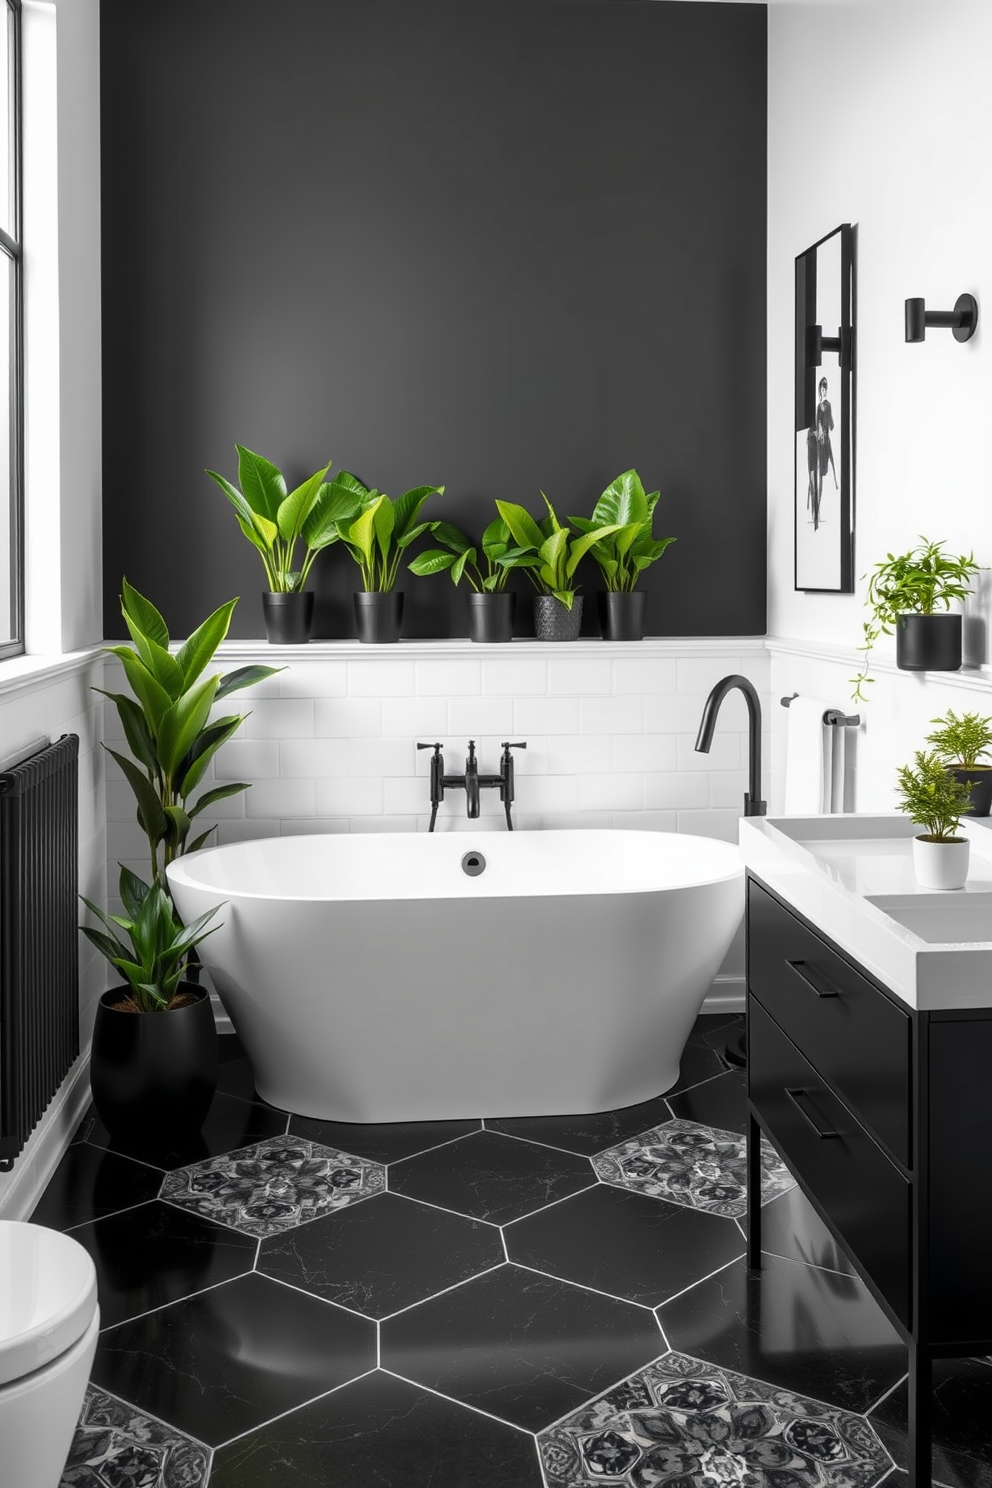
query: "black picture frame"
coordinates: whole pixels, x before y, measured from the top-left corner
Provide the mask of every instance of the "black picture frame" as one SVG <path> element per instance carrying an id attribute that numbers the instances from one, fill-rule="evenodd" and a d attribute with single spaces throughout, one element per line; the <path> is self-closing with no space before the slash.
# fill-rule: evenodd
<path id="1" fill-rule="evenodd" d="M 854 593 L 855 318 L 854 227 L 844 223 L 797 256 L 795 263 L 795 392 L 794 587 L 799 592 Z"/>

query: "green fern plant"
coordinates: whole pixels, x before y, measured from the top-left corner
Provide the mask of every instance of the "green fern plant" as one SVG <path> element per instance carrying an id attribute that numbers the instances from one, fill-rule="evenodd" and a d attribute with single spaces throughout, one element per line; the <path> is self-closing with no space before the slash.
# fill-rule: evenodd
<path id="1" fill-rule="evenodd" d="M 946 766 L 951 766 L 969 770 L 980 768 L 979 761 L 992 750 L 992 718 L 982 716 L 975 713 L 966 713 L 959 716 L 950 708 L 944 717 L 929 720 L 937 726 L 926 738 L 926 742 L 931 744 Z"/>
<path id="2" fill-rule="evenodd" d="M 911 821 L 925 828 L 925 839 L 934 842 L 948 842 L 958 839 L 962 817 L 972 810 L 969 787 L 951 775 L 936 752 L 915 751 L 913 764 L 899 767 L 897 775 L 900 808 L 909 816 Z"/>

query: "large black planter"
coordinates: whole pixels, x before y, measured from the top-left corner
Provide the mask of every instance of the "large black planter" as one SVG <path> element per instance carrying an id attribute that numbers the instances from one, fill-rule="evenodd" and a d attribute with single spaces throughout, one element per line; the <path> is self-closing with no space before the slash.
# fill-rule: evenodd
<path id="1" fill-rule="evenodd" d="M 215 1092 L 218 1069 L 218 1042 L 208 991 L 188 982 L 179 987 L 195 997 L 195 1002 L 169 1011 L 144 1013 L 118 1010 L 111 1005 L 129 994 L 127 987 L 115 987 L 101 996 L 97 1009 L 92 1042 L 90 1076 L 94 1105 L 110 1134 L 132 1148 L 144 1144 L 151 1148 L 166 1145 L 172 1133 L 186 1137 L 199 1131 Z"/>
<path id="2" fill-rule="evenodd" d="M 962 662 L 962 618 L 960 614 L 943 613 L 934 615 L 906 614 L 900 616 L 896 626 L 896 659 L 899 669 L 918 671 L 955 671 L 960 669 Z"/>
<path id="3" fill-rule="evenodd" d="M 509 643 L 512 639 L 516 595 L 511 593 L 482 593 L 472 592 L 467 595 L 470 639 L 477 643 Z"/>
<path id="4" fill-rule="evenodd" d="M 977 767 L 969 769 L 955 766 L 949 766 L 950 773 L 960 782 L 970 786 L 972 812 L 968 814 L 978 817 L 988 817 L 992 811 L 992 767 Z"/>
<path id="5" fill-rule="evenodd" d="M 641 641 L 644 636 L 644 621 L 646 597 L 642 592 L 622 592 L 600 591 L 597 595 L 600 626 L 604 640 L 623 642 Z"/>
<path id="6" fill-rule="evenodd" d="M 574 596 L 571 611 L 553 595 L 534 595 L 534 630 L 537 639 L 547 641 L 573 641 L 578 639 L 581 627 L 582 607 L 582 596 Z"/>
<path id="7" fill-rule="evenodd" d="M 359 642 L 372 644 L 393 643 L 399 642 L 402 619 L 404 596 L 402 591 L 384 592 L 355 592 L 353 596 Z"/>
<path id="8" fill-rule="evenodd" d="M 289 593 L 264 592 L 262 598 L 267 637 L 271 644 L 301 644 L 309 641 L 314 607 L 314 595 L 312 591 Z"/>

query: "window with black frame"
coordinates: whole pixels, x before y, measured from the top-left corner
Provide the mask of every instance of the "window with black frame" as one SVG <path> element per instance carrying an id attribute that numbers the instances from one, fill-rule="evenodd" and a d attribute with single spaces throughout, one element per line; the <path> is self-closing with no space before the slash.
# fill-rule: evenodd
<path id="1" fill-rule="evenodd" d="M 0 273 L 6 274 L 6 294 L 0 286 L 0 347 L 6 343 L 6 354 L 0 348 L 0 657 L 23 651 L 23 393 L 22 370 L 22 249 L 21 245 L 20 0 L 5 0 L 4 26 L 0 38 L 0 77 L 4 91 L 0 106 Z"/>

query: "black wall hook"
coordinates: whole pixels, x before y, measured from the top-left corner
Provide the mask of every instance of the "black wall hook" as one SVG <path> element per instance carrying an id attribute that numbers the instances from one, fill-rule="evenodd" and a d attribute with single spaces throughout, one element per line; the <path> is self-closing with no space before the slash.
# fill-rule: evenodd
<path id="1" fill-rule="evenodd" d="M 907 343 L 923 342 L 927 327 L 951 328 L 955 340 L 963 343 L 972 337 L 977 327 L 978 315 L 978 303 L 973 295 L 966 293 L 958 297 L 951 312 L 926 311 L 924 298 L 907 298 L 905 302 L 905 339 Z"/>

